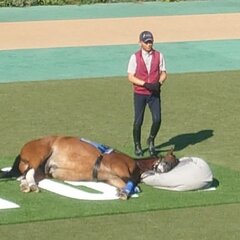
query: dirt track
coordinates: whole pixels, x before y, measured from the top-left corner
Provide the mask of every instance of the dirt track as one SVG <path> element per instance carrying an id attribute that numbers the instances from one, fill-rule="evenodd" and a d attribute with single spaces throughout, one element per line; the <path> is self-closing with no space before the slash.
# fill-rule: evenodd
<path id="1" fill-rule="evenodd" d="M 215 14 L 199 15 L 177 16 L 145 17 L 123 18 L 79 20 L 20 22 L 0 23 L 0 50 L 59 47 L 82 46 L 108 45 L 137 44 L 139 32 L 143 30 L 149 30 L 153 32 L 155 37 L 155 42 L 177 42 L 186 41 L 209 40 L 234 39 L 240 39 L 240 13 L 232 14 Z"/>

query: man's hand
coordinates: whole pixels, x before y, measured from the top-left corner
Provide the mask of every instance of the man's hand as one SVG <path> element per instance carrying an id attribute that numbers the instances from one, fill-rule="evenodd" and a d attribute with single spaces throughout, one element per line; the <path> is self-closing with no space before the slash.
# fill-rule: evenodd
<path id="1" fill-rule="evenodd" d="M 159 92 L 160 88 L 160 83 L 158 82 L 156 83 L 144 83 L 144 85 L 143 86 L 150 91 L 157 92 Z"/>

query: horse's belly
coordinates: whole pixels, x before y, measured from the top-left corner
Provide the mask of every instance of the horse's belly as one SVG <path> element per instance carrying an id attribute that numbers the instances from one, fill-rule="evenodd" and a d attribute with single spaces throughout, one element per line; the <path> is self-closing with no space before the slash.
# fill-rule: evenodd
<path id="1" fill-rule="evenodd" d="M 76 180 L 91 180 L 93 165 L 93 163 L 88 161 L 83 161 L 83 159 L 79 158 L 70 159 L 63 156 L 61 158 L 53 155 L 48 161 L 46 170 L 47 174 L 48 175 L 56 179 L 73 181 Z"/>
<path id="2" fill-rule="evenodd" d="M 52 178 L 61 180 L 74 181 L 92 181 L 91 174 L 85 172 L 80 172 L 73 170 L 57 169 L 53 171 L 51 175 L 52 177 Z"/>

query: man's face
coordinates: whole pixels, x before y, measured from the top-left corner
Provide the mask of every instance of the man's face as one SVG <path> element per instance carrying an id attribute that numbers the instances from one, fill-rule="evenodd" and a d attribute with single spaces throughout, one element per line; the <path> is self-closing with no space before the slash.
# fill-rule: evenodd
<path id="1" fill-rule="evenodd" d="M 153 46 L 153 42 L 151 41 L 143 42 L 142 40 L 140 43 L 141 48 L 148 52 L 150 52 L 151 51 Z"/>

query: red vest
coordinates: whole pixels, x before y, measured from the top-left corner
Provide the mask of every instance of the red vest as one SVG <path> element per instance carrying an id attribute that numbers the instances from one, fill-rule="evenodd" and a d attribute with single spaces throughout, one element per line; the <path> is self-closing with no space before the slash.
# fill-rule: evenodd
<path id="1" fill-rule="evenodd" d="M 142 52 L 140 49 L 139 51 L 135 53 L 137 65 L 136 70 L 135 77 L 136 77 L 149 83 L 155 83 L 159 81 L 160 75 L 161 73 L 159 68 L 160 60 L 160 52 L 159 52 L 155 50 L 152 51 L 152 59 L 151 63 L 150 72 L 148 73 L 145 63 L 142 56 Z M 140 94 L 147 95 L 151 95 L 151 92 L 144 87 L 136 85 L 134 85 L 134 92 Z"/>

